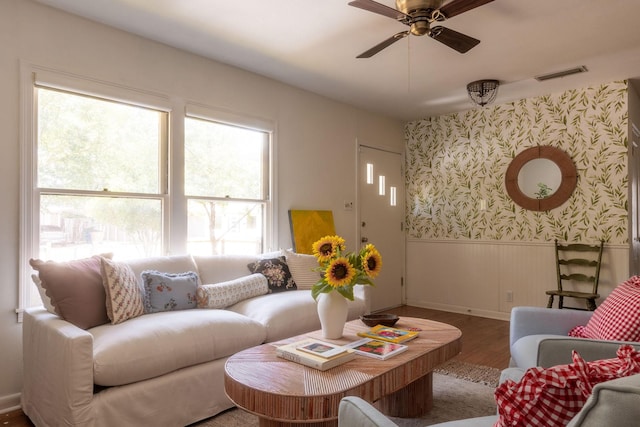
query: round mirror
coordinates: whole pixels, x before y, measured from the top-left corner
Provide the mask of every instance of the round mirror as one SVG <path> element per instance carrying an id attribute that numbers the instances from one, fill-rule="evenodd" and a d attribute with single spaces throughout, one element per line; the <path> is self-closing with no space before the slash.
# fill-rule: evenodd
<path id="1" fill-rule="evenodd" d="M 570 157 L 562 150 L 548 146 L 537 146 L 525 150 L 516 156 L 508 167 L 505 179 L 507 192 L 514 202 L 526 209 L 537 211 L 546 211 L 557 207 L 564 203 L 570 196 L 575 188 L 577 181 L 576 169 Z"/>
<path id="2" fill-rule="evenodd" d="M 557 164 L 550 160 L 542 158 L 538 158 L 530 161 L 523 165 L 518 175 L 518 186 L 522 192 L 528 197 L 538 199 L 543 199 L 549 197 L 555 193 L 561 184 L 562 178 L 561 172 Z"/>

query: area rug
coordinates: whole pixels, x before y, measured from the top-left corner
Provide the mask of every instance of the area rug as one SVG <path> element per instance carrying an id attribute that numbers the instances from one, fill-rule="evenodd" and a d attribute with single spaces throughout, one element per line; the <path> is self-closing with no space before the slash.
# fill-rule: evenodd
<path id="1" fill-rule="evenodd" d="M 452 359 L 434 370 L 435 373 L 451 376 L 461 379 L 494 387 L 498 386 L 498 381 L 500 376 L 501 370 L 496 368 L 472 364 L 471 363 L 461 362 L 456 359 Z"/>
<path id="2" fill-rule="evenodd" d="M 429 414 L 417 419 L 407 419 L 391 417 L 392 421 L 402 427 L 422 427 L 442 422 L 495 414 L 496 408 L 494 397 L 494 389 L 498 382 L 500 372 L 498 369 L 461 362 L 454 359 L 434 370 L 433 380 L 433 408 Z M 257 417 L 235 407 L 216 416 L 193 425 L 189 427 L 257 427 L 259 423 Z"/>

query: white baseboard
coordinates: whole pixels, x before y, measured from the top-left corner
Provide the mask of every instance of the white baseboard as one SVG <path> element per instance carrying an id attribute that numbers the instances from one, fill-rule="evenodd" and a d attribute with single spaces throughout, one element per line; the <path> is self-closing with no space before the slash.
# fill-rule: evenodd
<path id="1" fill-rule="evenodd" d="M 442 304 L 421 301 L 407 300 L 406 305 L 430 309 L 465 314 L 494 319 L 508 321 L 510 320 L 510 313 L 498 312 L 499 311 L 481 310 L 461 306 Z"/>
<path id="2" fill-rule="evenodd" d="M 7 413 L 21 408 L 20 401 L 21 393 L 18 393 L 4 396 L 0 396 L 0 414 Z"/>

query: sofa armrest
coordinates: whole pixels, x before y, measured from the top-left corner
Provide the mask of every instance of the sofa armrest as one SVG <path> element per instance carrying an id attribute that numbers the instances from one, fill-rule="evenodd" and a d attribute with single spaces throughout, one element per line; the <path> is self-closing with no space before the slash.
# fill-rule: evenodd
<path id="1" fill-rule="evenodd" d="M 50 426 L 59 425 L 84 425 L 92 420 L 90 405 L 93 395 L 93 338 L 91 334 L 41 308 L 26 310 L 24 314 L 23 333 L 23 388 L 21 399 L 23 410 L 36 425 Z"/>
<path id="2" fill-rule="evenodd" d="M 640 415 L 640 375 L 633 375 L 597 384 L 594 388 L 593 392 L 581 410 L 567 426 L 571 427 L 632 426 L 636 426 Z"/>
<path id="3" fill-rule="evenodd" d="M 522 307 L 514 307 L 511 312 L 510 329 L 510 345 L 513 345 L 516 341 L 524 336 L 545 334 L 560 335 L 567 336 L 568 332 L 574 327 L 580 325 L 586 325 L 593 313 L 589 311 L 535 307 Z"/>
<path id="4" fill-rule="evenodd" d="M 547 367 L 564 364 L 568 364 L 572 362 L 572 350 L 576 350 L 582 358 L 587 361 L 616 358 L 619 347 L 623 345 L 631 345 L 640 351 L 640 343 L 627 342 L 621 341 L 610 341 L 578 338 L 566 337 L 551 338 L 542 339 L 538 346 L 538 366 Z"/>

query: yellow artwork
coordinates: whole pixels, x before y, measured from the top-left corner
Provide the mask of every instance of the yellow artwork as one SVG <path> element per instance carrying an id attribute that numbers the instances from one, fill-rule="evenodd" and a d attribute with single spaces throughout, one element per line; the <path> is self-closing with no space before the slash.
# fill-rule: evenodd
<path id="1" fill-rule="evenodd" d="M 293 243 L 295 252 L 305 254 L 312 254 L 312 244 L 319 239 L 327 235 L 335 235 L 335 229 L 332 211 L 328 210 L 289 210 L 289 217 Z"/>

